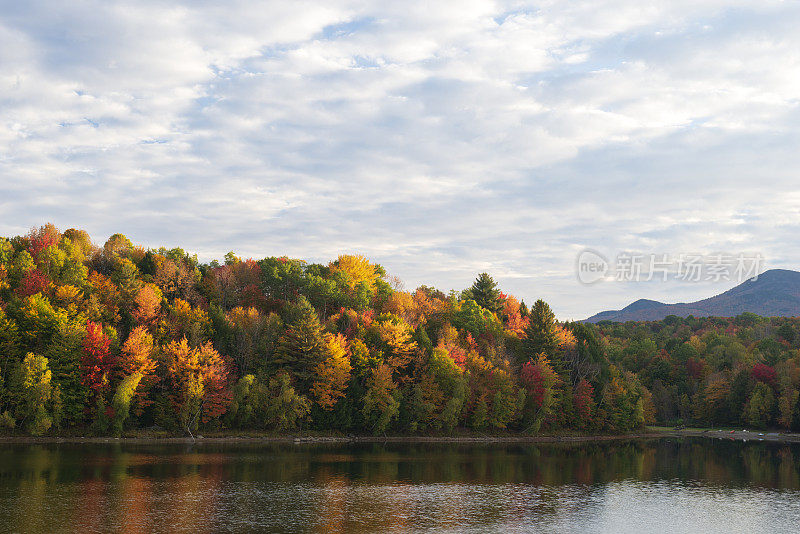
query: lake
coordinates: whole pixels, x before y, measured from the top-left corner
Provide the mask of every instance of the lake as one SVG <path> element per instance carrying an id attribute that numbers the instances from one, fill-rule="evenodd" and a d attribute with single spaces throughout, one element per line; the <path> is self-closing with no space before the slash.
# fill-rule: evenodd
<path id="1" fill-rule="evenodd" d="M 256 444 L 197 443 L 193 445 L 89 444 L 0 444 L 0 531 L 37 533 L 70 532 L 450 532 L 797 532 L 800 524 L 800 445 L 688 438 L 557 444 Z"/>

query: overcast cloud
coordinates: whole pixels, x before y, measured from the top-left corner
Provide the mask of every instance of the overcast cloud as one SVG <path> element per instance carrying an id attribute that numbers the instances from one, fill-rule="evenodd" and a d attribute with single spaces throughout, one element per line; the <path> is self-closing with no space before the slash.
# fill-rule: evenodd
<path id="1" fill-rule="evenodd" d="M 404 280 L 408 289 L 425 282 L 444 289 L 467 287 L 478 272 L 489 271 L 505 289 L 528 301 L 545 297 L 560 318 L 580 318 L 645 297 L 671 302 L 699 299 L 731 287 L 734 283 L 602 283 L 583 287 L 575 276 L 575 256 L 587 246 L 611 256 L 622 250 L 661 253 L 761 252 L 768 267 L 800 268 L 800 111 L 800 4 L 791 1 L 684 1 L 402 2 L 140 2 L 0 2 L 0 235 L 17 235 L 45 222 L 87 229 L 99 244 L 116 231 L 145 246 L 181 246 L 208 261 L 232 249 L 245 258 L 284 255 L 326 262 L 342 252 L 362 252 Z"/>

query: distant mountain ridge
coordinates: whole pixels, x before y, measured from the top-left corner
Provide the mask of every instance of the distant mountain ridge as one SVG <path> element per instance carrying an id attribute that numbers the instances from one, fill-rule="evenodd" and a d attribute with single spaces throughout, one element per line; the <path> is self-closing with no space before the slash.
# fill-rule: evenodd
<path id="1" fill-rule="evenodd" d="M 745 312 L 750 312 L 761 316 L 786 317 L 800 316 L 800 272 L 781 269 L 773 269 L 760 274 L 757 278 L 748 280 L 724 293 L 699 301 L 688 303 L 667 304 L 652 300 L 642 299 L 636 301 L 621 310 L 605 311 L 588 318 L 584 322 L 596 323 L 602 321 L 649 321 L 660 320 L 669 315 L 705 317 L 709 316 L 732 317 Z"/>

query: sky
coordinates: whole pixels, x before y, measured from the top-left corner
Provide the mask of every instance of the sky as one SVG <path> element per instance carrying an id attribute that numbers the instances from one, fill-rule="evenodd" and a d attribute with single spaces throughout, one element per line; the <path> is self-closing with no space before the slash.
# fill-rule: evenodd
<path id="1" fill-rule="evenodd" d="M 764 268 L 800 268 L 800 2 L 672 0 L 668 1 L 415 2 L 353 1 L 218 2 L 0 1 L 0 236 L 20 235 L 45 222 L 86 229 L 98 245 L 118 231 L 144 247 L 179 246 L 208 262 L 232 250 L 242 257 L 287 256 L 324 263 L 343 253 L 363 253 L 413 289 L 423 283 L 445 290 L 467 288 L 479 272 L 488 271 L 504 289 L 529 303 L 543 297 L 561 319 L 578 319 L 643 298 L 674 302 L 698 300 L 735 286 L 735 279 L 603 280 L 584 285 L 576 274 L 576 258 L 588 248 L 615 265 L 620 255 L 761 255 Z"/>

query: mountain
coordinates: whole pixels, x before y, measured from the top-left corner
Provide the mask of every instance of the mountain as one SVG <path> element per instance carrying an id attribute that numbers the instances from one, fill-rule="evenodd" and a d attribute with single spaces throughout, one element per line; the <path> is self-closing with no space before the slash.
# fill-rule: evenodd
<path id="1" fill-rule="evenodd" d="M 596 323 L 602 321 L 641 321 L 660 320 L 669 315 L 705 317 L 709 316 L 732 317 L 748 311 L 762 316 L 780 316 L 787 317 L 800 316 L 800 272 L 780 269 L 767 270 L 755 279 L 749 280 L 721 294 L 699 301 L 688 303 L 667 304 L 651 300 L 640 299 L 620 310 L 601 312 L 585 320 L 585 322 Z"/>

